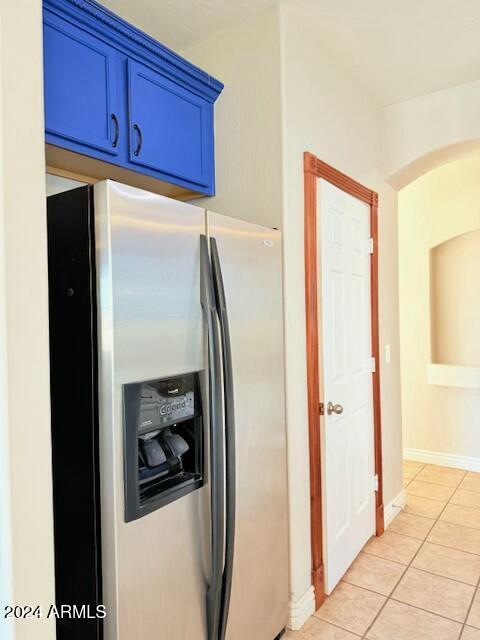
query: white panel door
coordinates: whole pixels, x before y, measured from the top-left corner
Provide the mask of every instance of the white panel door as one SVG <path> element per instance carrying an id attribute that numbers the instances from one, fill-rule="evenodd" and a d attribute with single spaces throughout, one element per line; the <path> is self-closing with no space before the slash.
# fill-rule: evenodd
<path id="1" fill-rule="evenodd" d="M 323 368 L 320 396 L 324 402 L 325 414 L 322 423 L 323 456 L 322 463 L 323 472 L 325 585 L 327 594 L 331 592 L 374 531 L 375 527 L 374 445 L 372 369 L 370 279 L 370 207 L 324 180 L 318 180 L 318 202 L 319 222 L 318 226 L 319 268 L 320 348 L 320 358 Z M 329 403 L 336 406 L 338 413 L 329 411 Z"/>

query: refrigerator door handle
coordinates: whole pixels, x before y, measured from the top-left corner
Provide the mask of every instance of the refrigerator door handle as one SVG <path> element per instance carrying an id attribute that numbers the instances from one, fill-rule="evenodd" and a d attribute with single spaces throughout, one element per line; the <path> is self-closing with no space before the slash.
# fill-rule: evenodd
<path id="1" fill-rule="evenodd" d="M 232 355 L 228 316 L 222 271 L 216 239 L 212 237 L 210 241 L 210 249 L 213 271 L 214 286 L 221 333 L 223 373 L 225 424 L 226 492 L 225 502 L 226 510 L 226 524 L 225 563 L 222 584 L 222 590 L 220 620 L 218 640 L 224 640 L 226 631 L 232 584 L 234 553 L 236 506 L 236 466 L 234 392 Z"/>
<path id="2" fill-rule="evenodd" d="M 210 584 L 207 591 L 207 616 L 208 640 L 218 640 L 222 594 L 222 585 L 225 545 L 225 530 L 224 526 L 225 512 L 224 451 L 223 409 L 221 381 L 220 342 L 216 312 L 216 307 L 214 289 L 206 235 L 200 235 L 201 300 L 208 332 L 209 406 L 210 436 L 211 533 L 212 572 Z"/>

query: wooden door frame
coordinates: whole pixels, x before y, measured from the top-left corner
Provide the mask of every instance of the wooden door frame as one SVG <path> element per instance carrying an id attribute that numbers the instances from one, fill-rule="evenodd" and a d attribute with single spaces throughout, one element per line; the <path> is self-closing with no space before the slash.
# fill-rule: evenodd
<path id="1" fill-rule="evenodd" d="M 312 581 L 315 591 L 316 609 L 325 601 L 325 587 L 323 545 L 322 502 L 322 460 L 320 422 L 320 376 L 319 353 L 317 261 L 317 180 L 321 178 L 354 197 L 368 204 L 370 208 L 370 232 L 373 239 L 373 252 L 371 256 L 371 321 L 372 355 L 375 359 L 376 367 L 372 375 L 373 387 L 374 441 L 375 472 L 378 476 L 378 489 L 376 493 L 375 516 L 377 537 L 384 532 L 381 417 L 378 300 L 378 194 L 362 185 L 319 159 L 311 153 L 304 152 L 304 163 L 305 226 L 304 231 L 306 320 L 306 340 L 310 471 L 312 576 Z"/>

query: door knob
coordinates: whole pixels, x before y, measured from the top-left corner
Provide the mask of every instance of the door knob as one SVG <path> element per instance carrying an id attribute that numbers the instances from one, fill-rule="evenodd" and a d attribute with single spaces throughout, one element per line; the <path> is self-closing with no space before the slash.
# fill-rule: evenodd
<path id="1" fill-rule="evenodd" d="M 332 402 L 328 402 L 327 407 L 327 413 L 328 415 L 332 415 L 334 413 L 339 415 L 343 413 L 343 406 L 339 404 L 333 404 Z"/>

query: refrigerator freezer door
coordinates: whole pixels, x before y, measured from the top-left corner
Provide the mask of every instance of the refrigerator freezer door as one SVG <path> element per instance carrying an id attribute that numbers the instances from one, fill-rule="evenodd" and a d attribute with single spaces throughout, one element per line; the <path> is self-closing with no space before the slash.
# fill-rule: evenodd
<path id="1" fill-rule="evenodd" d="M 99 317 L 99 377 L 102 540 L 104 583 L 104 601 L 108 611 L 105 626 L 105 640 L 151 640 L 156 637 L 171 640 L 206 640 L 206 594 L 210 572 L 209 509 L 208 484 L 132 522 L 125 522 L 124 503 L 124 473 L 122 385 L 203 370 L 205 366 L 200 288 L 199 236 L 206 231 L 204 209 L 108 181 L 96 185 L 94 190 L 96 221 L 97 269 Z"/>
<path id="2" fill-rule="evenodd" d="M 207 225 L 210 238 L 216 238 L 226 297 L 232 350 L 236 437 L 236 517 L 232 591 L 226 636 L 227 640 L 243 640 L 248 637 L 257 640 L 272 640 L 286 625 L 288 609 L 288 539 L 285 417 L 284 412 L 284 384 L 281 234 L 277 231 L 208 212 Z"/>

